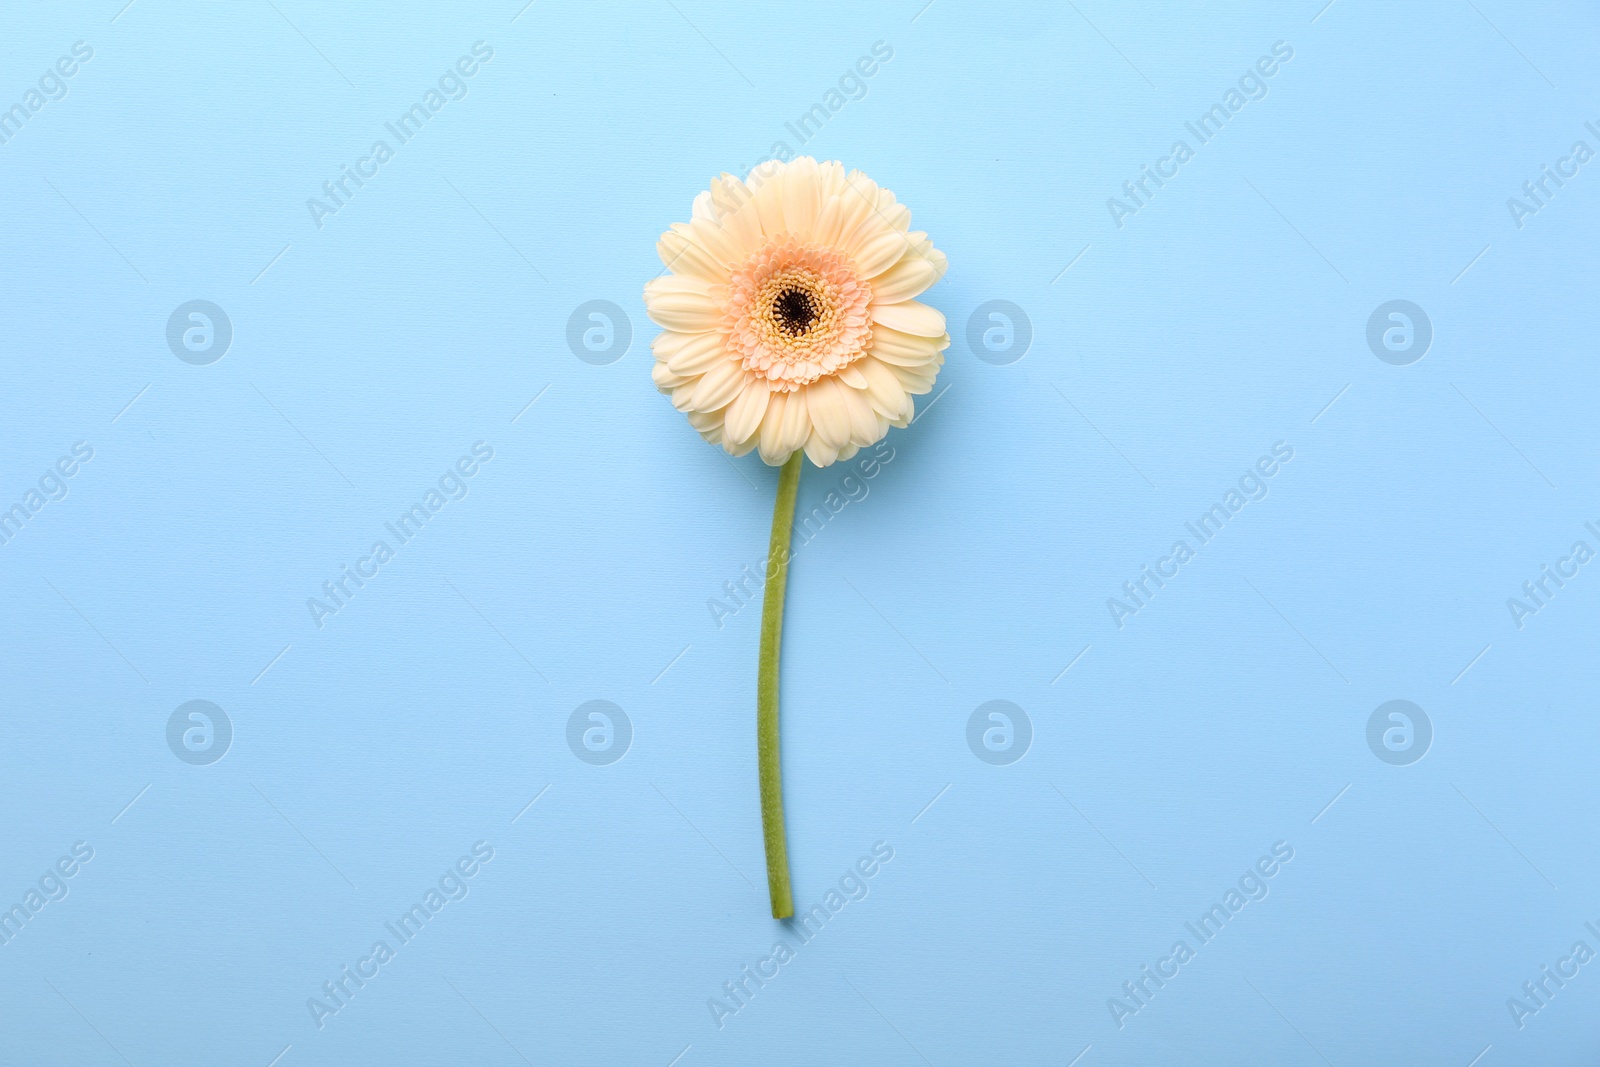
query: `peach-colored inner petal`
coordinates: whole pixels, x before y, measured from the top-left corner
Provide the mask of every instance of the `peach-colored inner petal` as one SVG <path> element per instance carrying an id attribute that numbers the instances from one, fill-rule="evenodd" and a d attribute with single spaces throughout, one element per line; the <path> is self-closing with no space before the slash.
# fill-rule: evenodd
<path id="1" fill-rule="evenodd" d="M 732 272 L 721 324 L 730 350 L 739 356 L 746 374 L 765 379 L 773 392 L 792 392 L 826 375 L 833 374 L 862 357 L 871 346 L 870 285 L 857 275 L 846 256 L 832 249 L 806 243 L 788 235 L 779 235 Z"/>

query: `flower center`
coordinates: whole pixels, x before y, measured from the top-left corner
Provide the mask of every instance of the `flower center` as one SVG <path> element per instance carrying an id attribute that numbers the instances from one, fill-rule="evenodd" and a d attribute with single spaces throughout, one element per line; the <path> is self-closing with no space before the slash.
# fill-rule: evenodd
<path id="1" fill-rule="evenodd" d="M 861 357 L 870 345 L 870 287 L 856 275 L 853 265 L 838 250 L 805 244 L 785 235 L 754 254 L 733 272 L 729 283 L 722 328 L 748 375 L 765 380 L 773 391 L 791 391 L 839 371 Z"/>
<path id="2" fill-rule="evenodd" d="M 782 329 L 790 335 L 797 336 L 807 332 L 819 316 L 810 294 L 803 289 L 790 287 L 783 290 L 775 300 L 773 308 L 774 316 Z"/>

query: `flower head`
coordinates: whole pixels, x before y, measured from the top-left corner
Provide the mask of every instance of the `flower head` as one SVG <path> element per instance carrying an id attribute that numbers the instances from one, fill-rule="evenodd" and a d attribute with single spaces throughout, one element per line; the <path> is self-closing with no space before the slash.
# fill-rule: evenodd
<path id="1" fill-rule="evenodd" d="M 668 272 L 645 285 L 646 310 L 663 331 L 655 338 L 653 380 L 704 438 L 739 456 L 755 448 L 766 463 L 779 466 L 800 448 L 819 467 L 847 458 L 912 420 L 914 395 L 929 393 L 949 342 L 942 313 L 913 299 L 943 276 L 948 262 L 923 232 L 909 231 L 910 211 L 860 172 L 804 156 L 786 163 L 768 162 L 743 181 L 725 173 L 696 197 L 690 223 L 675 223 L 657 245 Z"/>

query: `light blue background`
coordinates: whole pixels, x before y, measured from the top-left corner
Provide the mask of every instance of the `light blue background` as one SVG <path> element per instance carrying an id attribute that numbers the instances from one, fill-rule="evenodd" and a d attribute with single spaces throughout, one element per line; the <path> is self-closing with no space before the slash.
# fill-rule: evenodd
<path id="1" fill-rule="evenodd" d="M 1519 631 L 1505 602 L 1600 520 L 1593 323 L 1600 160 L 1517 228 L 1505 203 L 1600 121 L 1592 6 L 1508 2 L 1179 5 L 935 3 L 505 2 L 446 12 L 431 6 L 109 2 L 10 7 L 0 48 L 0 105 L 9 106 L 80 39 L 95 55 L 0 151 L 0 507 L 10 507 L 79 439 L 95 456 L 0 552 L 5 707 L 0 905 L 15 903 L 76 840 L 96 854 L 0 953 L 3 1064 L 1075 1064 L 1580 1064 L 1599 1054 L 1600 964 L 1590 964 L 1519 1030 L 1505 1003 L 1600 921 L 1595 642 L 1600 565 L 1590 564 Z M 784 758 L 795 897 L 810 906 L 879 840 L 895 857 L 721 1029 L 706 1003 L 792 932 L 767 918 L 754 760 L 755 607 L 715 625 L 706 602 L 765 552 L 776 472 L 707 447 L 652 386 L 641 285 L 660 270 L 653 243 L 716 171 L 748 168 L 878 40 L 894 55 L 804 148 L 892 187 L 951 260 L 929 299 L 949 316 L 953 344 L 926 417 L 888 437 L 895 456 L 796 558 L 784 645 Z M 478 440 L 495 458 L 321 630 L 305 605 Z M 469 888 L 319 1029 L 306 1005 L 479 840 L 495 850 Z M 1105 606 L 1279 440 L 1295 459 L 1120 631 Z M 1121 1029 L 1107 1005 L 1279 840 L 1295 859 Z M 1121 229 L 1105 205 L 1280 40 L 1295 57 Z M 479 40 L 494 58 L 321 229 L 305 206 Z M 1423 306 L 1435 337 L 1420 363 L 1386 365 L 1365 344 L 1367 316 L 1393 298 Z M 593 698 L 617 702 L 635 730 L 621 762 L 591 767 L 566 746 L 568 715 Z M 167 348 L 167 316 L 193 298 L 225 308 L 235 337 L 219 363 L 190 366 Z M 1367 748 L 1367 717 L 1391 698 L 1422 706 L 1435 732 L 1425 759 L 1393 767 Z M 1022 706 L 1035 734 L 1020 762 L 992 767 L 967 749 L 967 717 L 992 698 Z M 225 708 L 235 733 L 225 759 L 192 767 L 167 748 L 167 717 L 196 698 Z M 1018 363 L 981 362 L 965 342 L 968 316 L 992 298 L 1025 308 L 1035 337 Z M 634 339 L 619 362 L 592 366 L 567 348 L 568 315 L 596 298 L 624 307 Z M 806 469 L 801 511 L 820 504 L 845 471 Z"/>

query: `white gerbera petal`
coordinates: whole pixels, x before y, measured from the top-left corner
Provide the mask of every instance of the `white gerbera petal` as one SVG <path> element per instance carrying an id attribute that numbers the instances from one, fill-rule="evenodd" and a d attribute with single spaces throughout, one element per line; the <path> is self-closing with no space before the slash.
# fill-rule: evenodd
<path id="1" fill-rule="evenodd" d="M 752 192 L 763 234 L 769 239 L 787 231 L 782 206 L 784 175 L 783 167 L 770 167 L 764 172 L 754 174 L 748 184 Z"/>
<path id="2" fill-rule="evenodd" d="M 876 185 L 855 171 L 843 191 L 839 195 L 843 211 L 840 226 L 840 244 L 848 240 L 875 209 Z"/>
<path id="3" fill-rule="evenodd" d="M 719 252 L 713 250 L 696 238 L 690 225 L 685 223 L 674 223 L 658 241 L 657 250 L 664 267 L 677 274 L 687 274 L 682 258 L 690 248 L 698 258 L 708 261 L 714 266 L 719 274 L 726 271 L 728 264 L 727 258 Z"/>
<path id="4" fill-rule="evenodd" d="M 790 234 L 809 239 L 821 205 L 820 178 L 815 160 L 810 157 L 801 157 L 793 162 L 784 174 L 782 203 L 786 229 Z"/>
<path id="5" fill-rule="evenodd" d="M 877 359 L 869 357 L 860 361 L 857 366 L 867 384 L 867 393 L 875 411 L 891 420 L 899 420 L 907 417 L 910 410 L 910 398 L 892 371 Z"/>
<path id="6" fill-rule="evenodd" d="M 855 230 L 842 238 L 842 243 L 859 261 L 867 244 L 878 238 L 885 232 L 894 232 L 904 235 L 909 228 L 910 210 L 892 202 L 892 194 L 887 194 L 890 200 L 887 211 L 878 203 L 871 204 Z M 906 243 L 902 239 L 901 248 Z"/>
<path id="7" fill-rule="evenodd" d="M 687 412 L 687 418 L 691 426 L 708 441 L 715 444 L 721 444 L 723 439 L 723 416 L 721 412 L 704 413 L 694 412 Z"/>
<path id="8" fill-rule="evenodd" d="M 725 415 L 725 434 L 730 441 L 743 442 L 753 437 L 760 428 L 762 419 L 768 409 L 772 393 L 764 381 L 748 380 L 741 391 L 729 405 Z"/>
<path id="9" fill-rule="evenodd" d="M 945 319 L 942 313 L 931 307 L 914 301 L 906 301 L 892 304 L 874 304 L 872 310 L 873 322 L 906 333 L 926 337 L 939 337 L 945 334 Z"/>
<path id="10" fill-rule="evenodd" d="M 703 280 L 687 276 L 666 275 L 652 280 L 645 287 L 645 304 L 647 313 L 656 323 L 669 330 L 697 333 L 715 329 L 721 318 L 721 306 L 725 298 L 725 287 L 713 285 Z"/>
<path id="11" fill-rule="evenodd" d="M 922 369 L 901 367 L 891 364 L 887 364 L 888 369 L 892 372 L 901 386 L 908 394 L 921 395 L 930 391 L 934 380 L 934 373 L 925 373 Z"/>
<path id="12" fill-rule="evenodd" d="M 704 219 L 693 219 L 686 227 L 688 234 L 698 244 L 705 249 L 720 262 L 730 267 L 741 261 L 747 253 L 719 223 Z"/>
<path id="13" fill-rule="evenodd" d="M 714 283 L 725 278 L 728 269 L 717 257 L 682 233 L 668 230 L 657 243 L 658 255 L 664 266 L 680 275 L 684 275 Z"/>
<path id="14" fill-rule="evenodd" d="M 700 334 L 675 334 L 687 339 L 686 343 L 676 346 L 665 362 L 673 373 L 683 375 L 701 375 L 714 365 L 728 358 L 721 335 L 713 331 Z"/>
<path id="15" fill-rule="evenodd" d="M 741 261 L 759 250 L 763 244 L 759 213 L 751 190 L 737 179 L 724 174 L 722 187 L 712 202 L 721 210 L 720 226 L 737 250 Z"/>
<path id="16" fill-rule="evenodd" d="M 909 229 L 911 217 L 911 212 L 906 206 L 895 201 L 893 194 L 886 190 L 882 190 L 882 196 L 887 202 L 881 198 L 877 213 L 885 220 L 887 225 L 902 233 L 906 233 Z"/>
<path id="17" fill-rule="evenodd" d="M 916 297 L 939 279 L 939 267 L 936 261 L 922 256 L 914 249 L 907 249 L 903 255 L 886 271 L 872 279 L 874 299 L 889 304 L 900 302 Z"/>
<path id="18" fill-rule="evenodd" d="M 694 338 L 702 335 L 669 330 L 665 330 L 653 337 L 650 343 L 652 351 L 658 360 L 666 360 L 679 351 Z"/>
<path id="19" fill-rule="evenodd" d="M 908 334 L 880 325 L 874 325 L 871 354 L 887 363 L 909 367 L 919 367 L 934 361 L 939 353 L 948 343 L 947 335 L 936 338 Z"/>
<path id="20" fill-rule="evenodd" d="M 709 298 L 718 294 L 718 290 L 725 287 L 717 283 L 679 274 L 667 274 L 655 278 L 646 283 L 645 294 L 647 302 L 655 298 L 670 298 L 680 296 L 690 296 L 702 298 Z"/>
<path id="21" fill-rule="evenodd" d="M 841 368 L 837 373 L 839 380 L 854 389 L 864 390 L 868 388 L 867 381 L 858 367 L 859 361 L 857 363 Z"/>
<path id="22" fill-rule="evenodd" d="M 837 161 L 828 161 L 819 164 L 818 168 L 820 189 L 824 199 L 841 194 L 845 191 L 847 174 L 842 164 Z"/>
<path id="23" fill-rule="evenodd" d="M 669 396 L 673 405 L 677 410 L 690 416 L 691 425 L 695 425 L 694 418 L 695 413 L 690 403 L 699 383 L 698 377 L 684 380 L 681 384 L 672 387 Z"/>
<path id="24" fill-rule="evenodd" d="M 673 373 L 666 363 L 657 361 L 652 368 L 652 379 L 659 391 L 668 392 L 691 379 L 684 376 Z"/>
<path id="25" fill-rule="evenodd" d="M 757 443 L 763 461 L 771 465 L 781 465 L 794 450 L 793 446 L 785 447 L 782 432 L 786 409 L 790 398 L 800 394 L 779 392 L 771 393 L 766 410 L 760 422 Z"/>
<path id="26" fill-rule="evenodd" d="M 720 313 L 716 305 L 706 298 L 695 294 L 680 294 L 667 294 L 654 298 L 647 298 L 646 307 L 648 316 L 659 325 L 667 329 L 689 332 L 703 332 L 715 329 L 720 319 Z"/>
<path id="27" fill-rule="evenodd" d="M 936 249 L 926 233 L 922 231 L 907 231 L 908 240 L 919 256 L 935 263 L 939 268 L 940 278 L 946 273 L 948 263 L 944 253 Z"/>
<path id="28" fill-rule="evenodd" d="M 806 390 L 806 403 L 811 422 L 816 434 L 829 446 L 835 448 L 843 447 L 850 439 L 851 425 L 850 412 L 847 406 L 845 393 L 847 388 L 831 377 L 823 377 L 812 383 Z"/>
<path id="29" fill-rule="evenodd" d="M 778 442 L 785 458 L 803 446 L 812 433 L 812 425 L 807 404 L 807 394 L 805 389 L 785 394 L 785 404 L 777 419 L 779 423 Z"/>
<path id="30" fill-rule="evenodd" d="M 839 457 L 839 449 L 824 442 L 818 433 L 813 432 L 804 444 L 804 450 L 807 456 L 815 466 L 826 467 L 837 461 Z"/>
<path id="31" fill-rule="evenodd" d="M 713 190 L 707 190 L 697 194 L 692 204 L 691 220 L 703 220 L 713 222 L 718 221 L 713 204 Z M 716 183 L 714 179 L 713 189 Z"/>
<path id="32" fill-rule="evenodd" d="M 856 444 L 870 444 L 879 439 L 876 416 L 866 391 L 848 386 L 841 383 L 836 391 L 843 397 L 850 425 L 850 435 L 849 442 Z"/>
<path id="33" fill-rule="evenodd" d="M 690 399 L 690 405 L 693 410 L 704 412 L 719 410 L 728 405 L 744 386 L 746 380 L 737 361 L 729 359 L 715 365 L 701 377 Z"/>
<path id="34" fill-rule="evenodd" d="M 844 215 L 844 202 L 840 195 L 828 195 L 824 200 L 812 229 L 812 240 L 821 246 L 838 246 Z M 854 195 L 847 192 L 842 195 Z"/>
<path id="35" fill-rule="evenodd" d="M 897 262 L 909 247 L 905 234 L 891 227 L 874 217 L 868 219 L 864 226 L 875 226 L 877 231 L 854 251 L 852 257 L 861 273 L 870 280 L 875 278 Z"/>

